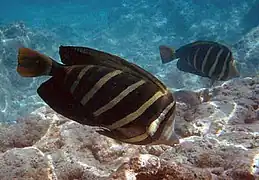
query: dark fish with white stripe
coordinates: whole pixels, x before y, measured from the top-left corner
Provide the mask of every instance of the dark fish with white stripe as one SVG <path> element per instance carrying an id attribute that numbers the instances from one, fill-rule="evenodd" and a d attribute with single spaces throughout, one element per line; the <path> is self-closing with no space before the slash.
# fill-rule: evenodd
<path id="1" fill-rule="evenodd" d="M 53 109 L 58 113 L 79 123 L 92 126 L 99 126 L 101 129 L 99 133 L 120 141 L 133 144 L 163 144 L 172 145 L 180 142 L 174 131 L 175 101 L 172 94 L 162 82 L 140 67 L 117 56 L 100 51 L 85 47 L 61 46 L 59 50 L 60 57 L 63 64 L 58 63 L 49 57 L 38 52 L 27 48 L 19 48 L 17 72 L 24 77 L 53 76 L 41 85 L 37 91 L 40 97 Z"/>
<path id="2" fill-rule="evenodd" d="M 181 47 L 175 51 L 171 48 L 163 45 L 159 46 L 161 59 L 163 64 L 170 62 L 176 59 L 179 59 L 177 63 L 177 68 L 182 71 L 195 74 L 203 77 L 207 77 L 211 79 L 211 86 L 216 80 L 225 81 L 240 76 L 235 64 L 232 53 L 230 49 L 224 45 L 211 41 L 195 41 L 195 42 L 185 45 Z"/>

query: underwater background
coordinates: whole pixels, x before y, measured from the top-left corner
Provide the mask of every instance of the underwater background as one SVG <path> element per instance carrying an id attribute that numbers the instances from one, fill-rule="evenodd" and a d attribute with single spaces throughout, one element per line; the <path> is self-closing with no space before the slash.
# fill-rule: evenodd
<path id="1" fill-rule="evenodd" d="M 0 122 L 15 122 L 17 118 L 22 117 L 44 104 L 36 93 L 36 89 L 46 78 L 28 79 L 22 78 L 16 73 L 17 55 L 17 49 L 22 46 L 30 47 L 59 60 L 58 49 L 59 45 L 68 45 L 87 46 L 118 55 L 142 67 L 152 73 L 172 89 L 189 89 L 193 90 L 206 87 L 208 83 L 207 79 L 179 71 L 176 67 L 176 61 L 166 65 L 162 65 L 159 54 L 158 45 L 167 44 L 176 48 L 195 40 L 209 40 L 218 41 L 227 45 L 234 50 L 235 58 L 239 63 L 240 72 L 242 77 L 258 75 L 259 67 L 259 56 L 247 56 L 247 47 L 258 47 L 258 36 L 256 41 L 253 35 L 248 42 L 244 43 L 243 39 L 251 30 L 259 25 L 259 0 L 141 0 L 115 0 L 111 1 L 91 0 L 86 1 L 82 0 L 62 0 L 42 1 L 23 0 L 21 1 L 5 1 L 1 2 L 0 21 Z"/>

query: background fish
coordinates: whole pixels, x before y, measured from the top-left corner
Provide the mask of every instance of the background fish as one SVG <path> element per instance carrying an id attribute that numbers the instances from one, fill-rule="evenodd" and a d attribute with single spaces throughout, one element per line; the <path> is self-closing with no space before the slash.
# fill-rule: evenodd
<path id="1" fill-rule="evenodd" d="M 175 51 L 171 48 L 163 45 L 159 46 L 161 59 L 163 64 L 167 63 L 175 59 L 179 59 L 177 63 L 177 68 L 182 71 L 195 74 L 203 77 L 207 77 L 211 79 L 211 85 L 213 85 L 214 81 L 217 80 L 225 81 L 235 77 L 239 77 L 239 73 L 235 65 L 235 61 L 234 61 L 232 53 L 229 48 L 223 45 L 216 42 L 210 41 L 198 41 L 185 45 L 181 47 Z"/>
<path id="2" fill-rule="evenodd" d="M 66 117 L 85 125 L 98 126 L 102 128 L 99 133 L 126 143 L 139 144 L 165 144 L 172 145 L 180 141 L 174 131 L 175 101 L 172 94 L 167 90 L 166 86 L 151 74 L 139 67 L 119 57 L 103 52 L 88 48 L 81 47 L 61 46 L 59 53 L 63 64 L 58 63 L 49 57 L 27 48 L 19 48 L 17 72 L 24 77 L 34 77 L 47 75 L 52 77 L 41 85 L 37 91 L 39 95 L 52 109 Z"/>

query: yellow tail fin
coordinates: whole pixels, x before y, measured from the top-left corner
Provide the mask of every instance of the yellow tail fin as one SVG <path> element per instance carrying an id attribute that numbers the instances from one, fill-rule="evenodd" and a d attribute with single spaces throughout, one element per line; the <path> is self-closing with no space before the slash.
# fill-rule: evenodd
<path id="1" fill-rule="evenodd" d="M 26 77 L 33 77 L 45 75 L 49 75 L 50 72 L 52 67 L 52 62 L 53 60 L 49 57 L 42 54 L 36 51 L 32 50 L 28 48 L 20 48 L 18 54 L 18 60 L 17 71 L 21 76 Z"/>
<path id="2" fill-rule="evenodd" d="M 176 60 L 176 57 L 174 49 L 170 47 L 163 45 L 161 45 L 159 46 L 160 56 L 163 64 L 165 64 L 174 60 L 175 58 Z"/>

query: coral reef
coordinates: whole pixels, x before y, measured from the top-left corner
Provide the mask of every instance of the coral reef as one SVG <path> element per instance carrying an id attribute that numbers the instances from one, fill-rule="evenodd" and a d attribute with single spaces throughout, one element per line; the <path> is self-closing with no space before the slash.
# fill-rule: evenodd
<path id="1" fill-rule="evenodd" d="M 249 11 L 246 13 L 244 15 L 241 21 L 241 23 L 243 27 L 243 32 L 245 32 L 245 33 L 249 31 L 253 28 L 259 25 L 259 17 L 254 14 L 258 14 L 257 13 L 259 6 L 259 0 L 255 0 L 251 6 L 249 7 Z"/>
<path id="2" fill-rule="evenodd" d="M 178 0 L 172 1 L 132 0 L 121 3 L 116 1 L 103 2 L 97 6 L 95 1 L 77 5 L 68 2 L 39 11 L 36 5 L 43 7 L 44 2 L 35 2 L 28 12 L 31 2 L 17 3 L 15 7 L 10 3 L 13 11 L 19 10 L 18 18 L 23 19 L 33 26 L 29 28 L 22 22 L 4 25 L 8 19 L 17 15 L 13 12 L 11 17 L 0 18 L 0 124 L 0 148 L 0 180 L 7 180 L 13 179 L 24 180 L 32 179 L 39 180 L 51 179 L 55 180 L 88 179 L 107 180 L 105 179 L 154 180 L 166 179 L 181 180 L 259 180 L 259 65 L 258 52 L 259 32 L 257 11 L 258 0 L 251 1 L 213 0 L 196 0 L 188 1 Z M 21 45 L 41 51 L 58 60 L 58 47 L 62 44 L 89 46 L 119 55 L 139 65 L 154 74 L 173 90 L 185 89 L 194 90 L 191 97 L 179 98 L 177 103 L 176 132 L 182 137 L 181 143 L 172 147 L 162 145 L 158 146 L 137 146 L 121 143 L 96 133 L 95 128 L 81 125 L 63 117 L 44 105 L 43 101 L 36 95 L 36 89 L 45 78 L 30 79 L 20 78 L 16 72 L 17 50 Z M 223 43 L 232 44 L 235 59 L 239 62 L 242 78 L 224 82 L 217 82 L 215 87 L 208 89 L 200 89 L 209 83 L 207 78 L 203 78 L 179 71 L 176 67 L 174 62 L 167 65 L 161 65 L 158 49 L 159 44 L 167 44 L 177 48 L 184 44 L 197 39 L 216 40 Z M 67 10 L 63 12 L 59 11 L 60 5 Z M 9 13 L 9 8 L 1 8 Z M 28 117 L 23 117 L 29 113 Z"/>
<path id="3" fill-rule="evenodd" d="M 149 146 L 138 146 L 122 143 L 98 134 L 93 127 L 84 126 L 63 117 L 45 106 L 34 111 L 29 117 L 20 120 L 14 125 L 0 127 L 0 161 L 1 165 L 0 174 L 0 180 L 19 179 L 19 180 L 38 179 L 45 180 L 49 179 L 58 180 L 84 179 L 139 180 L 168 180 L 218 180 L 255 180 L 259 178 L 259 77 L 230 80 L 219 86 L 209 89 L 211 99 L 194 106 L 189 106 L 183 102 L 177 102 L 176 132 L 183 137 L 180 143 L 172 147 L 163 145 Z"/>
<path id="4" fill-rule="evenodd" d="M 250 31 L 238 41 L 233 45 L 233 49 L 235 56 L 235 58 L 238 62 L 238 66 L 241 72 L 242 76 L 251 76 L 259 73 L 259 50 L 258 52 L 259 46 L 259 26 L 257 26 Z"/>

